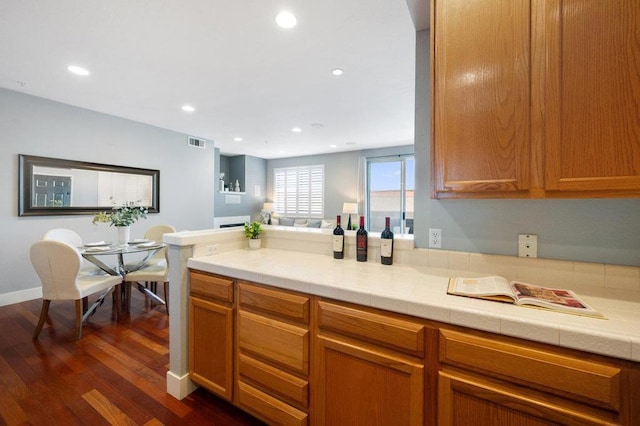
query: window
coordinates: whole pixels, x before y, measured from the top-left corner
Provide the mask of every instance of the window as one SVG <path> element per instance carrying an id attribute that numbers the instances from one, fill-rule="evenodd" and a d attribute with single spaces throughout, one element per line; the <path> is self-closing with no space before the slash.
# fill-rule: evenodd
<path id="1" fill-rule="evenodd" d="M 281 168 L 274 169 L 274 194 L 275 212 L 283 215 L 320 217 L 324 217 L 324 165 L 314 165 L 310 166 L 304 166 Z"/>
<path id="2" fill-rule="evenodd" d="M 390 217 L 392 230 L 394 233 L 413 234 L 414 200 L 415 183 L 414 174 L 415 165 L 413 155 L 372 158 L 367 159 L 367 190 L 366 194 L 367 200 L 366 204 L 367 208 L 367 229 L 378 233 L 384 229 L 384 217 Z"/>

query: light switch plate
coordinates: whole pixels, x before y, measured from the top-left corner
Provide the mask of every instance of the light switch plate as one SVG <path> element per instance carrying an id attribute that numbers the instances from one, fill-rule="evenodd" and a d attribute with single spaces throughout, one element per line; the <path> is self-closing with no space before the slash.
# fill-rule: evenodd
<path id="1" fill-rule="evenodd" d="M 518 256 L 521 257 L 537 258 L 537 235 L 531 234 L 518 234 Z"/>

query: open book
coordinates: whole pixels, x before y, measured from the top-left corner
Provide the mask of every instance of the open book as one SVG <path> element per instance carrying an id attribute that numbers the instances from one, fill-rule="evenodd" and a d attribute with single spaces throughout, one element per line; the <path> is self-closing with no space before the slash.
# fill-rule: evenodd
<path id="1" fill-rule="evenodd" d="M 547 288 L 515 281 L 509 282 L 500 276 L 490 276 L 479 278 L 450 278 L 447 294 L 450 294 L 512 303 L 519 305 L 543 308 L 566 313 L 604 318 L 599 312 L 590 306 L 570 290 Z"/>

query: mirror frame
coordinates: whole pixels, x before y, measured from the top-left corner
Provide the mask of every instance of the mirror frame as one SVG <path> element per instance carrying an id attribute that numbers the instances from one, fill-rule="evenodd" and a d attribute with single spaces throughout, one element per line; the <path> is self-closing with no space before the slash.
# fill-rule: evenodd
<path id="1" fill-rule="evenodd" d="M 44 157 L 19 154 L 19 184 L 18 188 L 19 204 L 19 216 L 78 215 L 85 215 L 92 214 L 110 209 L 105 206 L 55 207 L 33 207 L 31 195 L 33 187 L 33 170 L 34 166 L 61 168 L 72 168 L 97 171 L 123 173 L 151 176 L 152 180 L 152 204 L 148 209 L 149 213 L 160 213 L 160 170 L 138 168 L 79 161 Z"/>

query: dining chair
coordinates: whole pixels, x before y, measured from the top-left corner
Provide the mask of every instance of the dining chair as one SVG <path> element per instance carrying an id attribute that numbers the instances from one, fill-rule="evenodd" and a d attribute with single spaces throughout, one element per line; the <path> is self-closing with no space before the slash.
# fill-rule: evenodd
<path id="1" fill-rule="evenodd" d="M 73 230 L 64 228 L 57 228 L 49 230 L 45 233 L 42 239 L 45 240 L 50 240 L 64 242 L 76 248 L 83 246 L 83 242 L 81 236 Z M 102 273 L 102 272 L 99 268 L 82 258 L 81 272 L 97 274 Z"/>
<path id="2" fill-rule="evenodd" d="M 48 316 L 48 312 L 51 301 L 56 300 L 75 300 L 76 326 L 76 338 L 80 339 L 82 335 L 82 323 L 95 312 L 110 292 L 115 291 L 117 300 L 120 299 L 120 285 L 123 281 L 121 276 L 87 274 L 80 271 L 82 257 L 76 248 L 64 242 L 49 240 L 42 240 L 32 244 L 30 251 L 30 260 L 42 284 L 43 301 L 40 317 L 33 335 L 33 340 L 36 340 Z M 83 311 L 82 299 L 102 291 L 103 292 L 91 306 Z M 116 303 L 116 320 L 120 313 L 120 305 Z"/>
<path id="3" fill-rule="evenodd" d="M 130 301 L 130 291 L 132 283 L 137 282 L 143 282 L 146 286 L 150 286 L 151 291 L 157 292 L 157 283 L 163 283 L 165 306 L 169 315 L 168 294 L 168 274 L 169 266 L 166 246 L 154 254 L 149 260 L 146 266 L 136 271 L 127 273 L 124 278 L 126 295 L 125 298 Z M 164 234 L 176 232 L 175 228 L 170 225 L 156 225 L 149 228 L 144 235 L 145 239 L 161 242 Z"/>

